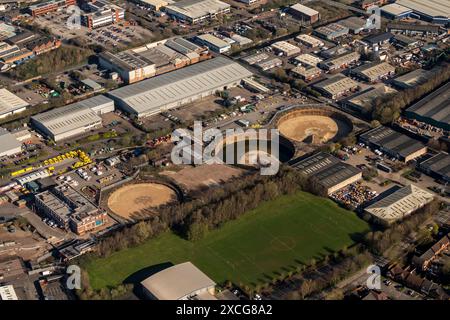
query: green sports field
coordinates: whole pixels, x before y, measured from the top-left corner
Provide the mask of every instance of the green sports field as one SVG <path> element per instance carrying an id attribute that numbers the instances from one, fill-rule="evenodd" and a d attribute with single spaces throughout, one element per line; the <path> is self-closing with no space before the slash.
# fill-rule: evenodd
<path id="1" fill-rule="evenodd" d="M 118 285 L 133 274 L 145 268 L 164 263 L 171 263 L 175 264 L 187 261 L 191 261 L 214 280 L 219 283 L 229 280 L 253 287 L 260 283 L 265 283 L 278 274 L 290 270 L 294 270 L 300 264 L 306 264 L 313 258 L 318 259 L 322 256 L 352 244 L 352 235 L 366 231 L 368 226 L 353 213 L 339 207 L 328 199 L 321 198 L 300 191 L 294 195 L 280 197 L 273 201 L 264 204 L 234 221 L 229 222 L 217 230 L 212 231 L 203 239 L 194 243 L 185 240 L 171 233 L 166 233 L 139 246 L 118 252 L 105 259 L 98 259 L 87 264 L 91 286 L 95 289 Z"/>

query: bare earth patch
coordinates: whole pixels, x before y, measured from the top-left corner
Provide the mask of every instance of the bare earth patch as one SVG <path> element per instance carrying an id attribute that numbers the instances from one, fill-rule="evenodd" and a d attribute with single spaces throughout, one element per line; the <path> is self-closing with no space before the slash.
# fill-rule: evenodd
<path id="1" fill-rule="evenodd" d="M 113 192 L 108 199 L 108 206 L 114 213 L 126 218 L 130 218 L 135 213 L 141 210 L 166 204 L 176 197 L 175 191 L 165 185 L 154 183 L 141 183 L 139 184 L 127 185 Z"/>
<path id="2" fill-rule="evenodd" d="M 315 143 L 324 143 L 334 138 L 338 133 L 339 129 L 339 125 L 337 121 L 330 117 L 315 115 L 304 115 L 285 120 L 279 126 L 280 132 L 286 137 L 293 140 L 303 142 L 309 138 L 313 138 L 308 142 Z"/>
<path id="3" fill-rule="evenodd" d="M 205 165 L 207 164 L 195 167 L 188 166 L 177 172 L 168 170 L 161 173 L 174 179 L 179 184 L 190 190 L 194 190 L 201 187 L 216 185 L 224 182 L 243 173 L 243 170 L 226 165 L 217 164 Z"/>

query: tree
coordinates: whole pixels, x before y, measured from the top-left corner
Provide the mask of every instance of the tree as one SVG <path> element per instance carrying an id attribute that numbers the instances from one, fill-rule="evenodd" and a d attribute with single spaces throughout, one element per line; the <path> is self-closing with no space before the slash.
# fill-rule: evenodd
<path id="1" fill-rule="evenodd" d="M 195 222 L 189 226 L 189 231 L 188 229 L 187 237 L 189 241 L 196 241 L 201 239 L 205 236 L 208 231 L 208 227 L 207 225 L 203 223 Z"/>

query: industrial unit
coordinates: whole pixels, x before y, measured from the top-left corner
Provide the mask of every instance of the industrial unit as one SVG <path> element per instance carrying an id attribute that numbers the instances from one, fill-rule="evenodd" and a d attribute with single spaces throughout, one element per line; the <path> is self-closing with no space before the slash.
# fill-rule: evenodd
<path id="1" fill-rule="evenodd" d="M 274 58 L 266 60 L 256 63 L 256 66 L 262 70 L 265 71 L 278 67 L 282 66 L 283 62 L 281 59 L 277 58 Z"/>
<path id="2" fill-rule="evenodd" d="M 416 186 L 411 184 L 396 191 L 365 208 L 365 212 L 369 214 L 379 223 L 386 225 L 388 225 L 399 220 L 403 219 L 432 201 L 434 197 L 431 193 Z"/>
<path id="3" fill-rule="evenodd" d="M 433 72 L 422 69 L 417 69 L 415 70 L 410 72 L 393 79 L 393 84 L 397 87 L 403 89 L 408 89 L 413 88 L 427 81 L 430 77 L 432 73 Z"/>
<path id="4" fill-rule="evenodd" d="M 302 51 L 301 50 L 300 48 L 286 41 L 279 41 L 272 44 L 271 47 L 277 54 L 281 54 L 285 56 L 290 56 L 298 54 Z"/>
<path id="5" fill-rule="evenodd" d="M 338 21 L 338 25 L 339 24 L 349 29 L 349 32 L 353 34 L 358 34 L 363 31 L 364 31 L 366 23 L 366 20 L 363 19 L 355 16 L 351 16 L 351 17 Z"/>
<path id="6" fill-rule="evenodd" d="M 325 70 L 330 71 L 348 67 L 359 60 L 361 56 L 360 53 L 356 52 L 348 52 L 328 59 L 319 63 L 318 64 L 319 67 Z"/>
<path id="7" fill-rule="evenodd" d="M 405 135 L 384 126 L 380 126 L 360 135 L 359 140 L 363 143 L 374 149 L 377 149 L 391 157 L 395 158 L 406 163 L 426 153 L 428 148 L 422 143 Z"/>
<path id="8" fill-rule="evenodd" d="M 314 192 L 324 195 L 329 195 L 344 187 L 361 179 L 362 177 L 362 172 L 358 169 L 350 165 L 340 161 L 339 159 L 325 152 L 320 152 L 303 159 L 296 159 L 291 162 L 292 167 L 298 169 L 305 177 L 311 181 L 314 188 Z"/>
<path id="9" fill-rule="evenodd" d="M 450 131 L 450 83 L 446 84 L 425 97 L 406 110 L 405 115 L 409 117 L 445 130 Z"/>
<path id="10" fill-rule="evenodd" d="M 316 67 L 312 66 L 305 67 L 301 66 L 294 67 L 296 68 L 291 69 L 291 73 L 292 73 L 296 76 L 297 76 L 306 81 L 310 81 L 318 77 L 322 74 L 322 70 Z"/>
<path id="11" fill-rule="evenodd" d="M 409 8 L 413 10 L 414 14 L 422 19 L 433 23 L 446 25 L 449 21 L 450 15 L 450 0 L 429 0 L 425 1 L 421 0 L 397 0 L 396 3 L 402 6 Z"/>
<path id="12" fill-rule="evenodd" d="M 346 35 L 350 32 L 348 28 L 337 23 L 331 23 L 331 24 L 317 28 L 314 32 L 320 37 L 327 40 L 334 40 L 338 38 Z"/>
<path id="13" fill-rule="evenodd" d="M 294 38 L 302 44 L 310 48 L 314 48 L 319 47 L 319 48 L 324 46 L 324 42 L 323 41 L 312 36 L 307 34 L 301 34 Z"/>
<path id="14" fill-rule="evenodd" d="M 183 20 L 193 24 L 206 20 L 215 18 L 219 14 L 226 14 L 230 12 L 230 5 L 221 1 L 217 0 L 182 0 L 175 3 L 167 5 L 164 9 L 167 14 L 175 18 Z"/>
<path id="15" fill-rule="evenodd" d="M 25 111 L 29 105 L 26 101 L 17 96 L 6 89 L 0 89 L 0 119 L 12 115 Z"/>
<path id="16" fill-rule="evenodd" d="M 420 163 L 419 168 L 428 175 L 432 176 L 432 177 L 447 183 L 450 182 L 450 154 L 443 152 L 441 152 Z"/>
<path id="17" fill-rule="evenodd" d="M 141 282 L 144 292 L 148 298 L 159 300 L 216 300 L 215 295 L 215 287 L 216 283 L 190 262 L 185 262 L 170 267 L 156 273 Z"/>
<path id="18" fill-rule="evenodd" d="M 88 132 L 93 129 L 100 128 L 102 125 L 102 120 L 98 115 L 115 110 L 114 109 L 114 104 L 112 100 L 104 96 L 103 97 L 97 96 L 92 98 L 36 115 L 31 118 L 31 124 L 40 132 L 55 142 Z"/>
<path id="19" fill-rule="evenodd" d="M 108 69 L 118 73 L 125 83 L 134 83 L 153 76 L 156 74 L 156 69 L 155 64 L 151 61 L 131 51 L 125 51 L 116 54 L 109 52 L 103 52 L 99 54 L 99 62 L 101 66 Z"/>
<path id="20" fill-rule="evenodd" d="M 320 20 L 320 16 L 319 12 L 313 9 L 298 3 L 293 5 L 288 9 L 288 13 L 292 15 L 294 17 L 302 21 L 307 23 L 312 24 Z"/>
<path id="21" fill-rule="evenodd" d="M 329 98 L 333 99 L 337 99 L 359 88 L 359 84 L 355 81 L 350 78 L 341 74 L 337 75 L 322 81 L 314 84 L 314 88 L 319 91 L 324 95 Z"/>
<path id="22" fill-rule="evenodd" d="M 109 92 L 108 95 L 116 102 L 116 106 L 122 109 L 133 116 L 140 118 L 157 114 L 166 110 L 184 105 L 214 94 L 218 90 L 223 90 L 229 87 L 237 86 L 245 78 L 250 77 L 252 73 L 240 65 L 230 60 L 223 57 L 218 57 L 213 59 L 209 60 L 150 79 L 141 82 L 136 84 L 126 86 Z"/>
<path id="23" fill-rule="evenodd" d="M 386 27 L 386 31 L 396 33 L 403 33 L 409 35 L 426 35 L 426 36 L 430 35 L 435 36 L 445 32 L 445 29 L 435 25 L 429 25 L 413 23 L 403 23 L 397 22 L 395 23 L 388 23 Z"/>
<path id="24" fill-rule="evenodd" d="M 227 42 L 211 34 L 206 34 L 200 35 L 196 37 L 196 41 L 202 45 L 206 46 L 207 47 L 211 50 L 220 53 L 224 53 L 230 50 L 231 49 L 231 45 Z"/>
<path id="25" fill-rule="evenodd" d="M 300 63 L 304 66 L 317 66 L 320 62 L 324 61 L 322 59 L 312 54 L 304 53 L 306 54 L 302 54 L 296 57 L 295 60 L 296 61 Z"/>
<path id="26" fill-rule="evenodd" d="M 15 136 L 5 129 L 0 127 L 0 158 L 5 156 L 9 156 L 23 152 L 22 151 L 22 144 L 17 140 Z"/>
<path id="27" fill-rule="evenodd" d="M 380 97 L 384 97 L 387 95 L 392 94 L 397 92 L 396 90 L 381 83 L 380 83 L 366 89 L 340 102 L 346 107 L 351 110 L 356 112 L 365 118 L 370 119 L 372 112 L 373 103 L 376 99 Z"/>
<path id="28" fill-rule="evenodd" d="M 365 81 L 372 83 L 389 77 L 395 74 L 395 67 L 386 62 L 374 62 L 365 64 L 351 70 L 351 74 L 352 74 Z"/>
<path id="29" fill-rule="evenodd" d="M 396 3 L 392 3 L 386 5 L 381 8 L 381 12 L 384 17 L 391 19 L 401 19 L 408 18 L 411 14 L 414 11 L 409 8 L 403 6 Z"/>
<path id="30" fill-rule="evenodd" d="M 136 0 L 139 4 L 146 7 L 156 11 L 160 11 L 161 9 L 169 4 L 173 3 L 175 1 L 169 0 Z"/>
<path id="31" fill-rule="evenodd" d="M 66 8 L 72 5 L 76 5 L 76 0 L 52 0 L 48 1 L 29 6 L 28 8 L 28 12 L 34 17 L 46 14 L 50 12 L 53 12 L 63 8 Z"/>
<path id="32" fill-rule="evenodd" d="M 115 54 L 108 52 L 101 53 L 99 56 L 100 65 L 105 68 L 117 72 L 126 83 L 133 83 L 161 74 L 172 71 L 203 60 L 209 59 L 211 56 L 207 48 L 199 46 L 181 37 L 174 37 L 131 50 L 125 51 Z"/>

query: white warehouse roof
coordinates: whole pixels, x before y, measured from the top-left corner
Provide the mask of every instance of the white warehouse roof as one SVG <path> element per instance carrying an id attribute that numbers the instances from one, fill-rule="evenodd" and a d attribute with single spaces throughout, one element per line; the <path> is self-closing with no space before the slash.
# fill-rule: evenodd
<path id="1" fill-rule="evenodd" d="M 17 96 L 6 89 L 0 89 L 0 116 L 4 114 L 7 114 L 15 111 L 21 109 L 26 108 L 29 104 L 25 101 Z"/>
<path id="2" fill-rule="evenodd" d="M 433 200 L 433 194 L 414 185 L 408 185 L 398 190 L 382 199 L 367 207 L 365 210 L 377 218 L 388 223 L 401 219 L 410 214 L 414 211 L 422 207 Z"/>
<path id="3" fill-rule="evenodd" d="M 307 15 L 310 16 L 318 15 L 319 13 L 319 12 L 313 9 L 298 3 L 291 6 L 290 8 Z"/>
<path id="4" fill-rule="evenodd" d="M 185 298 L 187 296 L 192 295 L 203 289 L 215 286 L 215 282 L 212 280 L 200 270 L 190 262 L 185 262 L 165 269 L 153 275 L 141 282 L 142 286 L 148 290 L 151 294 L 159 300 L 177 300 Z"/>
<path id="5" fill-rule="evenodd" d="M 31 118 L 34 121 L 39 123 L 43 126 L 55 136 L 81 128 L 91 124 L 101 122 L 101 118 L 97 114 L 97 113 L 82 103 L 75 103 L 40 114 L 36 115 Z"/>
<path id="6" fill-rule="evenodd" d="M 230 4 L 217 0 L 182 0 L 166 6 L 166 8 L 174 11 L 190 18 L 194 19 L 202 17 L 208 15 L 212 12 L 216 12 L 230 8 Z"/>
<path id="7" fill-rule="evenodd" d="M 10 155 L 21 152 L 21 146 L 22 144 L 17 140 L 13 134 L 12 134 L 7 130 L 3 128 L 0 128 L 0 156 Z"/>
<path id="8" fill-rule="evenodd" d="M 150 114 L 159 112 L 166 105 L 215 90 L 245 78 L 249 77 L 253 74 L 238 63 L 223 57 L 219 57 L 202 62 L 149 79 L 111 91 L 108 95 L 118 102 L 127 106 L 133 110 L 138 114 Z"/>
<path id="9" fill-rule="evenodd" d="M 450 0 L 397 0 L 396 3 L 402 6 L 412 9 L 413 11 L 427 15 L 431 17 L 443 17 L 450 18 Z"/>

